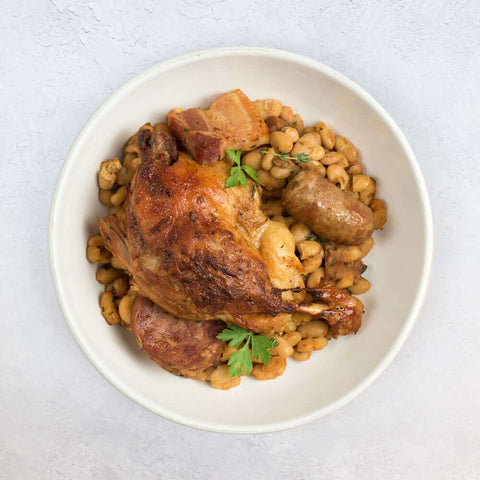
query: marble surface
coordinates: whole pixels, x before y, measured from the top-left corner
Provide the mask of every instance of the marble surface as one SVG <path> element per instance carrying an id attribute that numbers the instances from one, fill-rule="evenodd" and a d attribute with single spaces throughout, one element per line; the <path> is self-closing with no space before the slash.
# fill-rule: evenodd
<path id="1" fill-rule="evenodd" d="M 284 479 L 475 479 L 480 477 L 480 322 L 475 310 L 479 263 L 478 249 L 480 207 L 478 166 L 480 146 L 480 3 L 475 1 L 289 1 L 266 2 L 242 1 L 118 1 L 29 0 L 4 3 L 0 19 L 1 59 L 0 68 L 0 134 L 3 146 L 0 221 L 0 316 L 2 340 L 0 350 L 0 479 L 160 478 L 165 479 Z M 52 191 L 63 160 L 78 131 L 102 100 L 132 75 L 155 62 L 192 50 L 226 45 L 257 45 L 286 49 L 315 58 L 353 79 L 379 100 L 408 136 L 424 174 L 431 198 L 435 223 L 436 247 L 430 289 L 417 324 L 398 357 L 370 388 L 342 409 L 311 424 L 280 433 L 251 436 L 234 436 L 196 431 L 164 420 L 136 405 L 107 383 L 87 361 L 67 328 L 56 302 L 47 265 L 47 218 Z"/>

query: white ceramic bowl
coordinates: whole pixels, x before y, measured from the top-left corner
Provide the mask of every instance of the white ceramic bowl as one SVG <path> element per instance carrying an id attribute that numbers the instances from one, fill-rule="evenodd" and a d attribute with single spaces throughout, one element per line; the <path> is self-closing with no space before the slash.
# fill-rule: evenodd
<path id="1" fill-rule="evenodd" d="M 134 77 L 112 94 L 89 119 L 77 137 L 63 166 L 52 201 L 49 236 L 50 264 L 59 302 L 70 329 L 86 355 L 105 378 L 131 399 L 154 412 L 176 422 L 207 430 L 237 433 L 254 433 L 280 430 L 309 422 L 337 409 L 357 395 L 379 376 L 397 353 L 412 328 L 426 292 L 432 256 L 433 235 L 431 213 L 425 184 L 411 148 L 397 125 L 375 100 L 353 82 L 314 60 L 279 50 L 246 47 L 215 49 L 187 54 L 155 65 Z M 98 201 L 96 177 L 99 162 L 120 154 L 124 141 L 146 122 L 163 121 L 168 111 L 175 107 L 205 106 L 219 94 L 239 87 L 251 98 L 277 98 L 303 116 L 306 125 L 322 119 L 336 132 L 346 136 L 358 147 L 367 172 L 377 178 L 378 196 L 386 201 L 389 219 L 385 231 L 375 233 L 376 246 L 366 260 L 372 289 L 362 297 L 366 312 L 360 333 L 330 342 L 327 348 L 304 363 L 289 361 L 286 372 L 276 380 L 263 382 L 244 377 L 240 386 L 229 391 L 215 390 L 204 383 L 175 376 L 161 369 L 138 348 L 132 335 L 118 327 L 109 327 L 100 315 L 98 300 L 102 288 L 95 282 L 95 268 L 85 259 L 86 239 L 97 231 L 96 217 L 106 213 Z"/>

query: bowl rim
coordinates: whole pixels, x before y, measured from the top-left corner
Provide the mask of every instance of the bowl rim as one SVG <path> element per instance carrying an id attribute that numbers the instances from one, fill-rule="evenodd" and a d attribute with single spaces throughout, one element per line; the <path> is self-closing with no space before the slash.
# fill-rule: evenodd
<path id="1" fill-rule="evenodd" d="M 303 425 L 333 412 L 343 406 L 362 392 L 379 377 L 396 356 L 408 337 L 420 312 L 425 299 L 431 272 L 433 256 L 433 218 L 426 185 L 413 151 L 402 131 L 382 106 L 369 94 L 353 81 L 329 67 L 311 58 L 284 50 L 261 47 L 241 46 L 213 48 L 186 53 L 157 63 L 136 74 L 111 93 L 87 120 L 76 137 L 63 163 L 54 188 L 49 212 L 48 245 L 48 256 L 50 272 L 54 286 L 55 294 L 63 316 L 71 332 L 84 354 L 101 375 L 123 394 L 136 403 L 162 417 L 180 424 L 207 431 L 236 434 L 253 434 L 274 432 Z M 162 72 L 184 65 L 203 60 L 233 56 L 243 56 L 262 57 L 285 60 L 317 71 L 329 77 L 362 98 L 382 119 L 389 127 L 404 150 L 408 161 L 413 172 L 420 196 L 425 228 L 424 247 L 425 254 L 422 267 L 420 284 L 405 323 L 388 351 L 376 366 L 365 378 L 349 391 L 334 401 L 307 414 L 288 420 L 257 425 L 239 425 L 201 421 L 173 412 L 166 408 L 160 407 L 132 389 L 101 363 L 76 329 L 73 312 L 69 311 L 57 273 L 58 265 L 56 250 L 55 224 L 58 211 L 57 200 L 65 186 L 63 180 L 72 165 L 77 150 L 104 111 L 121 96 L 135 89 L 137 85 Z"/>

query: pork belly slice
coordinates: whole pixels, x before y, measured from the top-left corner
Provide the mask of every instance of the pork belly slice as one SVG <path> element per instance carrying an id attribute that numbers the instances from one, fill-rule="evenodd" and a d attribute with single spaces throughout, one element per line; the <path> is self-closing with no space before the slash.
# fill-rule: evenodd
<path id="1" fill-rule="evenodd" d="M 225 93 L 212 102 L 208 109 L 191 109 L 178 113 L 169 113 L 168 118 L 168 125 L 175 137 L 181 141 L 183 146 L 198 163 L 203 165 L 213 163 L 222 159 L 227 148 L 236 150 L 249 151 L 269 142 L 269 129 L 256 109 L 254 105 L 242 91 L 238 89 L 230 93 Z"/>

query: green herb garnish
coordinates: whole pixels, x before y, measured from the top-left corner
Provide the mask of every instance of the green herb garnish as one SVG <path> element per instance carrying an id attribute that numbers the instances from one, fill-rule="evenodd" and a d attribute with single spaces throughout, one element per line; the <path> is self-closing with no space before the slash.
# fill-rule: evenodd
<path id="1" fill-rule="evenodd" d="M 241 165 L 241 151 L 235 151 L 232 149 L 225 149 L 228 156 L 234 163 L 230 170 L 230 175 L 227 179 L 225 184 L 225 188 L 229 188 L 237 186 L 240 182 L 240 186 L 244 187 L 248 185 L 247 175 L 262 186 L 264 185 L 258 177 L 257 171 L 253 168 L 247 165 Z"/>
<path id="2" fill-rule="evenodd" d="M 244 344 L 242 347 L 231 355 L 228 363 L 229 367 L 229 378 L 233 378 L 242 374 L 242 370 L 245 375 L 249 375 L 253 367 L 252 359 L 260 359 L 264 364 L 269 364 L 271 355 L 270 350 L 274 348 L 278 343 L 275 339 L 271 339 L 264 336 L 255 334 L 244 329 L 236 325 L 228 325 L 222 332 L 217 335 L 217 338 L 225 342 L 229 342 L 230 347 L 239 347 L 243 342 Z"/>
<path id="3" fill-rule="evenodd" d="M 312 232 L 307 238 L 307 240 L 312 240 L 316 241 L 322 245 L 323 246 L 325 246 L 326 243 L 325 240 L 319 237 L 315 234 Z"/>
<path id="4" fill-rule="evenodd" d="M 279 153 L 272 151 L 274 152 L 268 152 L 278 157 L 282 160 L 285 161 L 292 160 L 296 162 L 297 163 L 309 163 L 311 160 L 308 154 L 304 153 L 300 153 L 295 156 L 290 156 L 289 154 L 285 153 Z M 265 147 L 260 149 L 260 153 L 264 154 L 267 153 L 267 149 Z"/>

